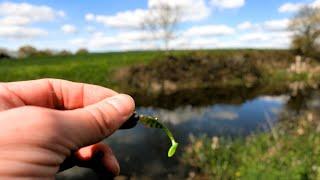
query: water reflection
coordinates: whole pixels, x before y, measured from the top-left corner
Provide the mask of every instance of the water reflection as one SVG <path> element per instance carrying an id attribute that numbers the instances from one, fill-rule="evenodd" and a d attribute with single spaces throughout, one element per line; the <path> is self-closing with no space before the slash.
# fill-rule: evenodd
<path id="1" fill-rule="evenodd" d="M 240 105 L 244 103 L 249 100 L 252 100 L 263 95 L 267 97 L 268 96 L 274 97 L 275 96 L 280 96 L 284 94 L 288 94 L 291 90 L 285 85 L 277 86 L 263 86 L 245 87 L 241 86 L 223 87 L 205 88 L 201 89 L 189 89 L 178 91 L 174 93 L 168 95 L 164 94 L 145 94 L 147 93 L 139 94 L 132 94 L 136 102 L 137 106 L 142 107 L 158 107 L 172 110 L 177 108 L 191 105 L 192 106 L 210 106 L 216 104 L 227 104 Z"/>
<path id="2" fill-rule="evenodd" d="M 114 152 L 119 159 L 121 165 L 122 175 L 128 177 L 135 177 L 138 179 L 180 179 L 187 176 L 187 169 L 179 163 L 179 159 L 184 147 L 188 142 L 188 138 L 190 134 L 196 135 L 205 134 L 212 136 L 242 136 L 247 135 L 255 131 L 266 131 L 271 124 L 277 120 L 278 115 L 289 100 L 288 96 L 283 95 L 281 96 L 261 96 L 254 99 L 245 101 L 241 104 L 235 104 L 215 103 L 211 105 L 196 106 L 188 105 L 180 106 L 173 108 L 140 107 L 136 110 L 140 113 L 157 116 L 162 121 L 172 130 L 180 146 L 176 154 L 173 158 L 167 158 L 166 154 L 169 147 L 170 143 L 165 134 L 159 130 L 155 129 L 147 129 L 140 125 L 132 130 L 119 131 L 105 141 L 113 148 Z M 272 122 L 266 122 L 266 113 Z"/>
<path id="3" fill-rule="evenodd" d="M 277 114 L 279 113 L 283 106 L 289 100 L 288 96 L 263 96 L 255 99 L 247 101 L 240 105 L 217 104 L 209 106 L 198 107 L 188 106 L 181 107 L 171 110 L 159 108 L 154 108 L 150 107 L 146 108 L 142 107 L 138 108 L 138 112 L 159 117 L 160 120 L 172 126 L 175 131 L 179 131 L 181 129 L 187 129 L 181 134 L 185 135 L 191 133 L 195 134 L 222 135 L 246 135 L 262 127 L 265 123 L 265 113 L 269 114 L 272 119 L 276 119 Z"/>
<path id="4" fill-rule="evenodd" d="M 157 116 L 162 121 L 170 127 L 180 145 L 177 155 L 172 159 L 165 157 L 169 146 L 169 142 L 166 136 L 159 130 L 149 129 L 139 126 L 133 130 L 118 132 L 105 142 L 109 143 L 114 149 L 116 154 L 119 158 L 122 168 L 122 174 L 126 176 L 136 176 L 141 178 L 141 175 L 154 179 L 160 179 L 172 177 L 181 178 L 186 175 L 186 168 L 179 164 L 179 159 L 184 146 L 188 143 L 188 136 L 191 134 L 195 135 L 206 134 L 210 136 L 218 136 L 225 135 L 232 136 L 247 135 L 257 130 L 262 131 L 266 130 L 267 123 L 265 118 L 265 113 L 269 114 L 272 120 L 276 120 L 279 112 L 288 100 L 288 96 L 264 96 L 248 101 L 240 105 L 216 104 L 216 105 L 200 107 L 187 106 L 181 107 L 171 110 L 161 108 L 143 107 L 138 108 L 139 113 Z"/>

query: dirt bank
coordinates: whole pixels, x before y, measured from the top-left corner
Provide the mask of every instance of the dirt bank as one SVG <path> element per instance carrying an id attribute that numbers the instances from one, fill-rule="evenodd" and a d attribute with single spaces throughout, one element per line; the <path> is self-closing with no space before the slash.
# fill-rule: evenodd
<path id="1" fill-rule="evenodd" d="M 204 51 L 187 53 L 180 55 L 162 56 L 146 65 L 138 65 L 125 69 L 120 70 L 117 75 L 122 86 L 133 91 L 169 94 L 183 89 L 206 88 L 210 87 L 233 86 L 243 86 L 250 87 L 259 83 L 269 75 L 274 69 L 287 68 L 294 58 L 294 57 L 289 51 L 254 50 L 249 51 L 227 51 L 223 53 L 202 52 Z"/>

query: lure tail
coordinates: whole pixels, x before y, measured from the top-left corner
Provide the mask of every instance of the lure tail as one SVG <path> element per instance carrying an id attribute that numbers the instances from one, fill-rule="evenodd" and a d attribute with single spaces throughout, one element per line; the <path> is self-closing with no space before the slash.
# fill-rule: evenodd
<path id="1" fill-rule="evenodd" d="M 153 117 L 140 115 L 139 118 L 139 122 L 146 126 L 151 128 L 155 128 L 162 129 L 166 133 L 170 140 L 172 145 L 168 151 L 168 157 L 172 157 L 175 153 L 178 146 L 178 144 L 175 140 L 173 135 L 169 129 L 158 121 L 158 119 Z"/>

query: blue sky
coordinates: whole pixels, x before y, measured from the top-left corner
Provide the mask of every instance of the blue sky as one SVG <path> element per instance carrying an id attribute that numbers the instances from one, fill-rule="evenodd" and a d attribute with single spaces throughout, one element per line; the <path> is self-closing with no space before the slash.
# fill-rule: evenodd
<path id="1" fill-rule="evenodd" d="M 183 7 L 183 21 L 179 26 L 176 38 L 170 44 L 171 48 L 193 49 L 198 48 L 240 48 L 244 47 L 265 48 L 275 47 L 280 48 L 285 48 L 289 45 L 291 33 L 285 30 L 289 20 L 299 8 L 305 5 L 320 7 L 320 0 L 271 0 L 267 1 L 251 0 L 181 0 L 177 1 L 167 0 L 113 0 L 103 1 L 93 0 L 89 1 L 85 0 L 23 0 L 0 0 L 0 47 L 14 50 L 22 45 L 29 44 L 41 49 L 51 48 L 59 50 L 63 49 L 74 50 L 83 47 L 95 51 L 115 51 L 158 48 L 162 45 L 149 37 L 148 33 L 138 28 L 144 16 L 150 11 L 150 7 L 159 3 L 167 3 L 171 6 Z M 140 39 L 150 39 L 144 41 Z"/>

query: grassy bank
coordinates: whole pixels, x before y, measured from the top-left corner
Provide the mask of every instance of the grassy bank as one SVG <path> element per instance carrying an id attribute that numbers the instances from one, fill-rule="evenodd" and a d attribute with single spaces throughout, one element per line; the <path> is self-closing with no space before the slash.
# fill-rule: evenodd
<path id="1" fill-rule="evenodd" d="M 163 90 L 169 93 L 185 89 L 214 87 L 239 86 L 252 86 L 257 83 L 264 84 L 274 84 L 299 80 L 300 81 L 308 81 L 314 77 L 310 78 L 309 73 L 299 74 L 288 73 L 287 69 L 294 60 L 294 56 L 289 51 L 283 50 L 212 50 L 190 51 L 175 51 L 169 57 L 164 55 L 160 52 L 133 52 L 111 53 L 100 53 L 81 55 L 42 57 L 0 61 L 0 81 L 13 81 L 44 78 L 58 78 L 95 84 L 117 89 L 126 92 L 130 90 L 141 92 L 156 92 Z"/>
<path id="2" fill-rule="evenodd" d="M 147 63 L 155 57 L 158 54 L 154 52 L 128 52 L 126 53 L 101 53 L 82 55 L 59 56 L 47 57 L 33 57 L 22 59 L 0 61 L 0 81 L 6 82 L 11 81 L 25 80 L 43 78 L 58 78 L 81 82 L 96 84 L 110 87 L 116 87 L 117 83 L 114 81 L 113 72 L 119 68 L 126 67 L 135 64 L 142 64 Z"/>
<path id="3" fill-rule="evenodd" d="M 208 138 L 210 137 L 191 138 L 191 142 L 184 155 L 183 161 L 193 168 L 197 178 L 216 179 L 320 179 L 320 146 L 319 119 L 314 116 L 310 111 L 294 119 L 296 123 L 285 124 L 285 122 L 281 123 L 269 133 L 260 133 L 246 138 L 228 139 L 216 137 Z M 288 120 L 293 121 L 292 116 L 282 121 Z"/>

